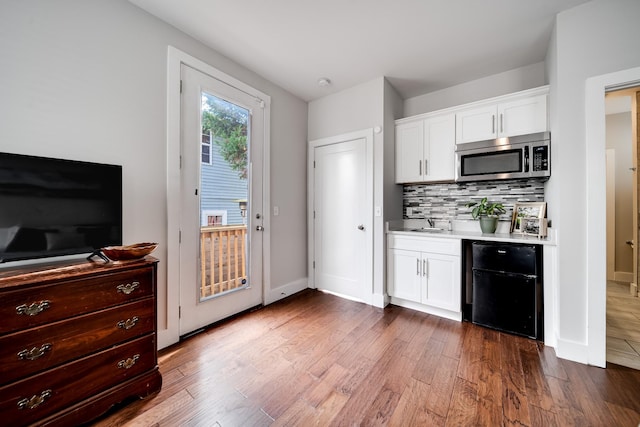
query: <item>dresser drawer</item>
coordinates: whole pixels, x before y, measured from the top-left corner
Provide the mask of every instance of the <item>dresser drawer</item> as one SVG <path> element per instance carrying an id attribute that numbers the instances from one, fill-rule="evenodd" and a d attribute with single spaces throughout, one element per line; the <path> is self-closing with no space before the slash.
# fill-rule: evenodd
<path id="1" fill-rule="evenodd" d="M 153 331 L 155 322 L 154 299 L 146 299 L 97 312 L 0 337 L 0 385 L 16 380 L 83 356 Z"/>
<path id="2" fill-rule="evenodd" d="M 146 268 L 106 275 L 100 275 L 89 278 L 57 282 L 50 285 L 22 289 L 3 293 L 0 302 L 0 334 L 3 334 L 44 324 L 124 303 L 153 295 L 154 270 L 151 266 Z"/>
<path id="3" fill-rule="evenodd" d="M 45 372 L 7 386 L 0 388 L 0 410 L 3 425 L 24 426 L 91 396 L 99 393 L 110 387 L 153 369 L 157 364 L 155 351 L 156 345 L 154 335 L 149 335 Z"/>

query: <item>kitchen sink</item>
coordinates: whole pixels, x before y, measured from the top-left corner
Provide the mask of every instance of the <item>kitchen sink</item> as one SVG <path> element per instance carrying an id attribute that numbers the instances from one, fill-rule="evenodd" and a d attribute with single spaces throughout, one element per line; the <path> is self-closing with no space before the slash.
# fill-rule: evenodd
<path id="1" fill-rule="evenodd" d="M 436 228 L 425 227 L 421 228 L 417 228 L 411 229 L 409 231 L 417 232 L 434 233 L 442 233 L 447 231 L 447 230 Z"/>

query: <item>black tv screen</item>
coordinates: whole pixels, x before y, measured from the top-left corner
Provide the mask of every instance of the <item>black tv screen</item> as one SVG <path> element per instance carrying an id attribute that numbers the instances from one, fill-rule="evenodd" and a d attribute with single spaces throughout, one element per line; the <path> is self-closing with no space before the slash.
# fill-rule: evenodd
<path id="1" fill-rule="evenodd" d="M 21 260 L 88 253 L 105 246 L 122 244 L 122 166 L 4 153 L 0 153 L 0 263 Z"/>

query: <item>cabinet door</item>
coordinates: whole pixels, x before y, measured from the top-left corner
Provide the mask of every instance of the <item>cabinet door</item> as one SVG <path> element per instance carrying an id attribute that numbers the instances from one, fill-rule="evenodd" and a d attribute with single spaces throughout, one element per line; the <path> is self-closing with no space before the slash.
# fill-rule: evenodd
<path id="1" fill-rule="evenodd" d="M 544 132 L 548 130 L 547 109 L 547 95 L 539 95 L 498 104 L 498 111 L 499 121 L 498 132 L 500 137 L 506 137 L 533 133 Z"/>
<path id="2" fill-rule="evenodd" d="M 401 124 L 396 126 L 396 138 L 395 142 L 396 154 L 396 183 L 418 182 L 423 180 L 422 164 L 424 156 L 423 152 L 424 136 L 424 121 L 420 120 L 415 122 Z"/>
<path id="3" fill-rule="evenodd" d="M 461 311 L 461 282 L 460 257 L 456 256 L 426 253 L 422 255 L 423 257 L 423 274 L 426 274 L 426 284 L 423 288 L 422 301 L 425 304 L 457 312 Z"/>
<path id="4" fill-rule="evenodd" d="M 456 114 L 456 144 L 493 139 L 497 137 L 497 111 L 496 104 L 490 104 L 485 106 L 462 111 Z"/>
<path id="5" fill-rule="evenodd" d="M 411 251 L 399 249 L 390 249 L 388 259 L 388 273 L 389 295 L 395 297 L 416 302 L 421 302 L 422 266 L 422 261 L 420 252 Z"/>
<path id="6" fill-rule="evenodd" d="M 425 140 L 424 144 L 425 158 L 423 164 L 424 181 L 437 181 L 454 180 L 455 176 L 455 114 L 450 114 L 441 116 L 429 118 L 425 120 L 424 125 Z"/>

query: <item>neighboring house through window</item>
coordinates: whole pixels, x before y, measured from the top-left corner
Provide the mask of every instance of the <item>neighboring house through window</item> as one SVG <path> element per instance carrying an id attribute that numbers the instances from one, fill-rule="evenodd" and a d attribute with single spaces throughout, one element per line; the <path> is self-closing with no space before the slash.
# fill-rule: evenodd
<path id="1" fill-rule="evenodd" d="M 206 226 L 218 226 L 227 225 L 227 210 L 202 210 L 201 215 L 201 226 L 205 227 Z"/>

